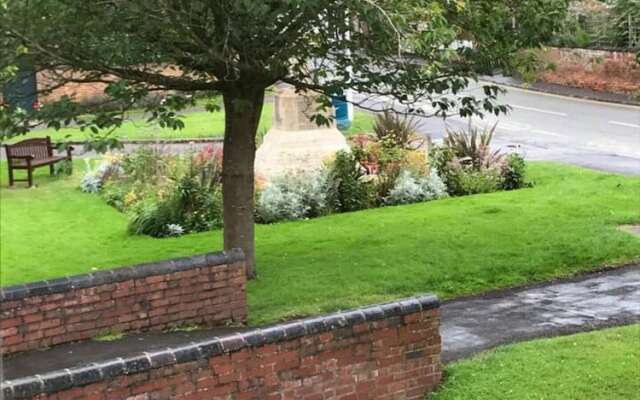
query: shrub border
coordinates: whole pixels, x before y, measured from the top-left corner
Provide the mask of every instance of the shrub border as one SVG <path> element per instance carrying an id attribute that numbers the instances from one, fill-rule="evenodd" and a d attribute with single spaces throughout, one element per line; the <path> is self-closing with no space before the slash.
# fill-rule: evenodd
<path id="1" fill-rule="evenodd" d="M 244 255 L 241 249 L 233 249 L 228 251 L 208 253 L 162 261 L 146 263 L 106 270 L 54 279 L 21 284 L 0 288 L 0 302 L 21 300 L 28 297 L 60 293 L 75 289 L 79 289 L 136 279 L 185 271 L 211 266 L 236 263 L 244 260 Z"/>
<path id="2" fill-rule="evenodd" d="M 29 398 L 42 393 L 49 394 L 81 386 L 113 379 L 119 376 L 135 374 L 158 368 L 205 359 L 224 354 L 232 353 L 247 348 L 288 341 L 308 335 L 313 335 L 351 326 L 361 323 L 377 321 L 392 317 L 397 317 L 438 308 L 440 303 L 436 296 L 432 295 L 421 296 L 318 317 L 314 317 L 252 330 L 247 332 L 230 334 L 155 352 L 147 352 L 129 357 L 113 359 L 80 367 L 49 372 L 45 374 L 26 377 L 2 383 L 2 393 L 5 400 Z"/>

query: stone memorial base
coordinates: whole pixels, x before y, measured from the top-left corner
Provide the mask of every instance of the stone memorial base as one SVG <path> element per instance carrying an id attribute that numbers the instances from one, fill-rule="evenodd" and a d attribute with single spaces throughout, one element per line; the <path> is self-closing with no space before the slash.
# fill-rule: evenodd
<path id="1" fill-rule="evenodd" d="M 315 107 L 312 97 L 296 94 L 292 87 L 283 85 L 278 88 L 278 92 L 275 98 L 273 123 L 273 127 L 268 131 L 256 153 L 255 168 L 256 174 L 261 178 L 267 180 L 286 174 L 311 171 L 322 167 L 323 163 L 332 158 L 337 151 L 350 149 L 344 136 L 333 124 L 329 127 L 319 127 L 308 119 Z"/>
<path id="2" fill-rule="evenodd" d="M 290 173 L 305 172 L 312 171 L 322 167 L 323 163 L 332 158 L 337 151 L 349 149 L 343 134 L 336 129 L 321 129 L 298 131 L 288 131 L 276 129 L 272 129 L 267 133 L 261 146 L 257 151 L 255 164 L 256 172 L 260 177 L 268 180 L 272 178 Z"/>

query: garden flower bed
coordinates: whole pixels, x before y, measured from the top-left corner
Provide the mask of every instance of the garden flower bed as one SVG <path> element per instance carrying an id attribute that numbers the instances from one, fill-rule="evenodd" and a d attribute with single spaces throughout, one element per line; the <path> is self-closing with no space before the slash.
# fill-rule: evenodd
<path id="1" fill-rule="evenodd" d="M 340 151 L 322 169 L 284 175 L 265 183 L 259 176 L 256 181 L 256 222 L 272 223 L 288 220 L 308 219 L 325 215 L 388 206 L 423 202 L 449 197 L 516 189 L 525 186 L 525 162 L 518 154 L 502 154 L 490 148 L 493 132 L 473 130 L 449 133 L 442 146 L 430 146 L 429 140 L 417 135 L 414 121 L 409 117 L 386 113 L 377 117 L 373 135 L 362 134 L 351 138 L 351 151 Z M 129 155 L 108 154 L 99 161 L 88 161 L 85 174 L 80 185 L 83 191 L 98 194 L 109 204 L 129 216 L 129 233 L 168 237 L 222 228 L 222 148 L 211 144 L 203 150 L 179 155 L 167 154 L 157 147 L 143 147 Z"/>

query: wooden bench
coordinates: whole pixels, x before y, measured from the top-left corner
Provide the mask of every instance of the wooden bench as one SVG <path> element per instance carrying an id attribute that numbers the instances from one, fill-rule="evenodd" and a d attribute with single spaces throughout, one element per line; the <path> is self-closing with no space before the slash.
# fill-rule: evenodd
<path id="1" fill-rule="evenodd" d="M 49 136 L 45 138 L 34 138 L 28 139 L 12 144 L 4 146 L 6 151 L 8 165 L 9 181 L 9 186 L 13 186 L 14 182 L 28 182 L 29 187 L 33 186 L 33 170 L 40 167 L 48 165 L 50 170 L 50 174 L 54 174 L 54 165 L 55 163 L 67 160 L 71 161 L 73 147 L 67 147 L 67 155 L 54 155 L 54 147 Z M 14 174 L 14 170 L 27 170 L 27 179 L 15 179 Z"/>

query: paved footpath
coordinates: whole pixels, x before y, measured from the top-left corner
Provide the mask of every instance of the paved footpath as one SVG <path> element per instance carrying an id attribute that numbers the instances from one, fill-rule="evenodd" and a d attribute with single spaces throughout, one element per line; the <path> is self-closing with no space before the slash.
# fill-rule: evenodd
<path id="1" fill-rule="evenodd" d="M 596 273 L 554 283 L 521 289 L 497 291 L 492 294 L 445 302 L 441 308 L 442 314 L 443 362 L 450 362 L 499 345 L 533 338 L 549 336 L 640 322 L 640 265 L 633 265 L 600 273 Z M 232 331 L 233 329 L 224 329 L 166 333 L 150 333 L 127 336 L 123 339 L 111 342 L 89 341 L 62 345 L 43 351 L 35 351 L 22 354 L 4 361 L 4 379 L 11 379 L 56 370 L 84 365 L 103 360 L 136 354 L 205 339 Z"/>
<path id="2" fill-rule="evenodd" d="M 634 265 L 544 285 L 514 290 L 500 291 L 493 294 L 446 302 L 441 306 L 442 316 L 441 334 L 443 342 L 443 350 L 442 357 L 445 362 L 467 357 L 473 354 L 500 345 L 540 337 L 552 336 L 640 322 L 640 265 Z"/>

